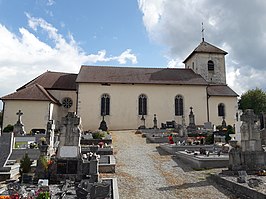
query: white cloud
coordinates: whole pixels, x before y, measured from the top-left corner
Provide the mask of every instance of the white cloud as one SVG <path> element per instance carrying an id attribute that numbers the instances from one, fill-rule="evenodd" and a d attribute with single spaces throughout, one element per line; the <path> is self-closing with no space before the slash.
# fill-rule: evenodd
<path id="1" fill-rule="evenodd" d="M 112 59 L 119 60 L 117 61 L 121 64 L 126 64 L 127 60 L 129 60 L 134 64 L 138 63 L 137 62 L 137 57 L 133 54 L 131 52 L 132 50 L 131 49 L 127 49 L 127 50 L 123 52 L 120 56 L 114 58 Z"/>
<path id="2" fill-rule="evenodd" d="M 133 54 L 131 49 L 127 49 L 116 56 L 108 56 L 106 50 L 99 50 L 98 52 L 89 54 L 82 50 L 75 40 L 71 33 L 68 33 L 67 39 L 54 27 L 43 19 L 33 17 L 26 13 L 28 20 L 28 24 L 31 29 L 23 27 L 19 28 L 20 36 L 13 33 L 4 26 L 0 24 L 0 72 L 0 86 L 1 84 L 0 97 L 14 91 L 19 87 L 47 70 L 78 73 L 81 65 L 86 64 L 94 64 L 100 62 L 106 62 L 115 61 L 121 64 L 125 64 L 129 62 L 133 64 L 137 63 L 137 57 Z M 40 32 L 48 35 L 49 44 L 41 40 L 36 36 Z"/>
<path id="3" fill-rule="evenodd" d="M 153 29 L 157 24 L 159 21 L 161 15 L 162 15 L 164 7 L 163 6 L 164 0 L 138 0 L 139 6 L 143 13 L 143 21 L 145 26 L 148 31 L 148 32 L 153 31 Z"/>
<path id="4" fill-rule="evenodd" d="M 266 51 L 266 25 L 266 15 L 265 11 L 266 7 L 266 1 L 258 0 L 260 1 L 238 0 L 233 1 L 229 0 L 218 1 L 208 0 L 189 0 L 191 1 L 183 0 L 176 1 L 170 0 L 138 0 L 139 8 L 143 14 L 143 22 L 149 35 L 152 40 L 168 49 L 165 56 L 170 61 L 168 66 L 178 66 L 177 60 L 184 60 L 189 53 L 201 42 L 201 23 L 204 22 L 205 36 L 206 41 L 224 49 L 229 53 L 226 57 L 227 73 L 228 84 L 240 94 L 248 89 L 256 87 L 266 90 L 266 81 L 262 80 L 266 72 L 266 56 L 264 55 Z"/>

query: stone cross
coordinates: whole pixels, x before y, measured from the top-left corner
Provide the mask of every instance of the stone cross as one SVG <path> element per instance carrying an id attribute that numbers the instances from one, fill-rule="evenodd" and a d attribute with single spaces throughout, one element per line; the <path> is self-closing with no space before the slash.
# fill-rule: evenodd
<path id="1" fill-rule="evenodd" d="M 258 117 L 254 112 L 252 109 L 247 109 L 245 112 L 245 114 L 241 115 L 240 120 L 241 118 L 241 122 L 242 121 L 249 124 L 253 124 L 258 121 Z"/>
<path id="2" fill-rule="evenodd" d="M 260 151 L 262 150 L 260 134 L 259 128 L 257 124 L 256 123 L 259 119 L 252 109 L 247 109 L 243 114 L 240 118 L 243 122 L 240 129 L 241 135 L 241 145 L 242 151 Z"/>
<path id="3" fill-rule="evenodd" d="M 226 128 L 227 124 L 226 126 L 225 116 L 223 116 L 222 124 L 222 128 Z"/>
<path id="4" fill-rule="evenodd" d="M 62 118 L 63 127 L 61 131 L 62 134 L 60 138 L 61 138 L 60 143 L 62 142 L 63 143 L 59 145 L 70 146 L 78 146 L 81 144 L 79 143 L 80 137 L 80 131 L 79 127 L 80 123 L 80 117 L 79 117 L 73 112 L 68 112 L 67 116 Z"/>
<path id="5" fill-rule="evenodd" d="M 71 112 L 69 112 L 66 117 L 63 117 L 63 124 L 66 125 L 76 126 L 80 124 L 80 118 L 75 116 L 75 114 Z"/>
<path id="6" fill-rule="evenodd" d="M 17 121 L 15 125 L 14 123 L 14 127 L 13 131 L 15 135 L 22 134 L 20 135 L 25 135 L 26 133 L 24 129 L 24 125 L 21 120 L 21 116 L 24 114 L 20 111 L 22 110 L 20 110 L 15 114 L 18 115 L 18 121 Z"/>
<path id="7" fill-rule="evenodd" d="M 194 127 L 195 123 L 195 117 L 193 111 L 193 107 L 190 107 L 191 110 L 189 116 L 189 125 Z"/>
<path id="8" fill-rule="evenodd" d="M 157 126 L 157 121 L 156 114 L 154 114 L 154 118 L 153 121 L 154 125 L 153 128 L 155 129 L 159 128 Z"/>
<path id="9" fill-rule="evenodd" d="M 16 123 L 21 123 L 21 117 L 23 114 L 21 110 L 20 110 L 15 114 L 18 115 L 18 122 Z"/>
<path id="10" fill-rule="evenodd" d="M 187 128 L 188 132 L 191 132 L 196 130 L 195 120 L 195 116 L 192 110 L 193 110 L 193 107 L 190 107 L 191 110 L 189 116 L 189 124 Z"/>

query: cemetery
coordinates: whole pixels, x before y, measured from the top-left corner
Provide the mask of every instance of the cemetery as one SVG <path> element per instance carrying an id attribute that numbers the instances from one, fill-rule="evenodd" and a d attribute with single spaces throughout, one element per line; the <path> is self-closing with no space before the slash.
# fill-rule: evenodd
<path id="1" fill-rule="evenodd" d="M 111 145 L 112 139 L 108 132 L 98 131 L 94 134 L 106 135 L 91 141 L 85 134 L 84 140 L 90 140 L 89 142 L 81 143 L 81 137 L 82 133 L 80 127 L 80 118 L 71 111 L 66 116 L 62 118 L 62 125 L 59 136 L 55 136 L 55 128 L 54 121 L 47 122 L 47 132 L 44 134 L 26 135 L 23 130 L 23 124 L 21 120 L 22 111 L 19 111 L 16 132 L 9 134 L 14 135 L 13 139 L 9 138 L 10 140 L 7 150 L 9 156 L 0 170 L 1 181 L 7 180 L 8 184 L 6 193 L 14 195 L 22 193 L 27 196 L 34 193 L 34 196 L 42 194 L 47 194 L 52 198 L 59 198 L 63 195 L 73 195 L 69 198 L 96 198 L 118 198 L 117 182 L 115 178 L 100 178 L 100 172 L 111 173 L 115 173 L 115 160 Z M 17 178 L 18 175 L 20 184 L 16 181 L 9 181 L 9 179 Z M 46 186 L 41 185 L 40 181 L 46 181 Z M 27 170 L 23 169 L 23 163 Z M 105 149 L 99 153 L 100 149 Z"/>
<path id="2" fill-rule="evenodd" d="M 1 137 L 6 144 L 6 159 L 0 170 L 0 180 L 6 182 L 6 189 L 1 188 L 2 195 L 7 194 L 11 195 L 22 194 L 27 197 L 31 195 L 42 194 L 52 198 L 59 198 L 66 195 L 70 198 L 119 198 L 117 179 L 116 177 L 101 177 L 100 173 L 109 173 L 114 174 L 116 171 L 116 160 L 114 155 L 113 140 L 111 134 L 107 131 L 101 129 L 94 131 L 89 131 L 83 132 L 80 128 L 80 119 L 74 112 L 69 112 L 66 116 L 62 118 L 62 126 L 59 134 L 55 134 L 55 128 L 54 121 L 48 121 L 47 125 L 47 129 L 45 133 L 37 133 L 33 135 L 27 135 L 23 130 L 23 124 L 21 118 L 23 112 L 19 111 L 17 124 L 16 132 L 10 133 L 11 137 L 4 134 Z M 225 131 L 215 131 L 211 129 L 212 125 L 208 123 L 200 127 L 195 125 L 195 116 L 191 108 L 189 125 L 176 125 L 173 121 L 168 122 L 159 129 L 156 122 L 156 117 L 154 117 L 154 124 L 153 128 L 141 128 L 136 131 L 141 133 L 143 138 L 148 139 L 147 144 L 151 143 L 156 144 L 170 155 L 188 165 L 195 170 L 218 168 L 222 168 L 222 173 L 212 173 L 209 178 L 227 189 L 240 195 L 247 197 L 256 195 L 256 198 L 265 198 L 266 168 L 266 155 L 263 134 L 264 129 L 260 130 L 257 117 L 252 110 L 246 110 L 240 117 L 242 124 L 240 129 L 241 141 L 231 139 L 227 145 Z M 21 167 L 22 162 L 31 166 L 27 171 L 23 171 Z M 212 132 L 213 143 L 211 145 L 208 140 Z M 224 118 L 222 122 L 223 129 L 227 128 Z M 101 122 L 100 126 L 108 127 Z"/>
<path id="3" fill-rule="evenodd" d="M 159 147 L 175 157 L 179 159 L 194 169 L 224 168 L 221 173 L 213 174 L 210 175 L 210 179 L 216 182 L 227 189 L 238 194 L 240 197 L 257 198 L 266 198 L 266 164 L 265 129 L 259 129 L 259 119 L 252 110 L 247 109 L 240 117 L 242 124 L 240 129 L 241 139 L 240 141 L 235 140 L 235 138 L 231 139 L 228 144 L 225 142 L 226 138 L 224 131 L 213 131 L 213 144 L 206 145 L 205 142 L 206 137 L 200 137 L 197 139 L 189 136 L 191 132 L 197 128 L 193 122 L 194 115 L 191 108 L 190 123 L 186 130 L 182 132 L 182 136 L 180 136 L 180 129 L 168 129 L 167 133 L 161 130 L 155 129 L 141 130 L 145 135 L 146 139 L 153 143 L 161 143 Z M 226 127 L 224 118 L 221 126 Z M 172 139 L 168 137 L 172 135 Z M 177 134 L 172 132 L 178 132 Z"/>

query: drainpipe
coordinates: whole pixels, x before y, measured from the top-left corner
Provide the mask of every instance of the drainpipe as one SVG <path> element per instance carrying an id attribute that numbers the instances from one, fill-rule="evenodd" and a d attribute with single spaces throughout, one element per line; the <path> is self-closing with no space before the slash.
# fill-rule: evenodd
<path id="1" fill-rule="evenodd" d="M 77 85 L 76 98 L 76 112 L 77 116 L 79 113 L 78 112 L 79 102 L 79 98 L 78 93 L 79 95 L 78 91 L 79 89 L 79 85 Z"/>
<path id="2" fill-rule="evenodd" d="M 51 114 L 50 108 L 51 110 L 51 103 L 53 102 L 50 102 L 48 106 L 49 106 L 48 109 L 48 121 L 50 121 L 51 117 L 50 112 Z"/>
<path id="3" fill-rule="evenodd" d="M 207 102 L 207 122 L 209 122 L 209 100 L 210 96 L 209 96 L 208 92 L 207 88 L 208 90 L 208 85 L 206 88 Z"/>

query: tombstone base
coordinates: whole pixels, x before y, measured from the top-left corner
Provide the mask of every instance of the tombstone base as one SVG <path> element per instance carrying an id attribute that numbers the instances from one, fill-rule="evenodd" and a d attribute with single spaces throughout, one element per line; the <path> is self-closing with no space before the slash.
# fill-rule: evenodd
<path id="1" fill-rule="evenodd" d="M 266 152 L 260 151 L 240 151 L 240 149 L 234 149 L 234 148 L 229 151 L 229 167 L 228 165 L 229 170 L 236 171 L 244 170 L 247 171 L 256 171 L 265 170 L 266 168 Z"/>
<path id="2" fill-rule="evenodd" d="M 108 128 L 106 123 L 103 119 L 100 124 L 99 130 L 106 131 L 108 130 Z"/>

